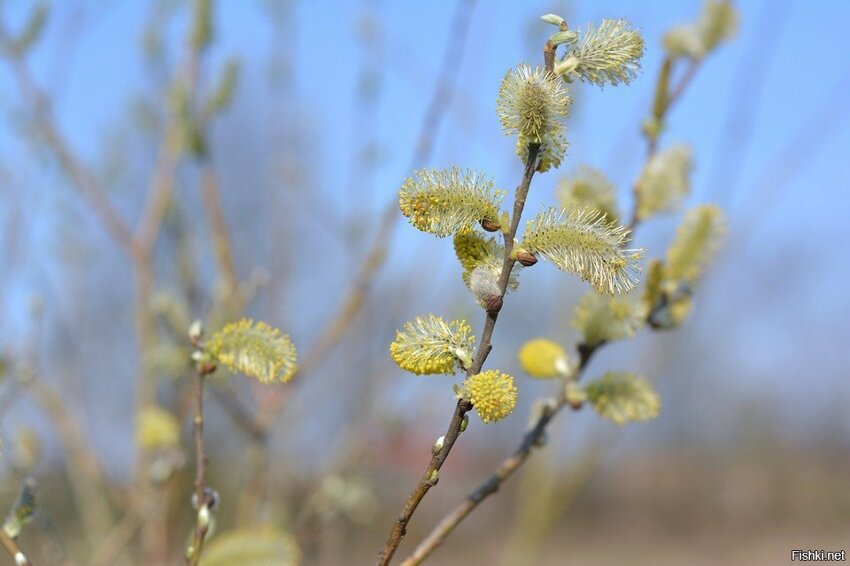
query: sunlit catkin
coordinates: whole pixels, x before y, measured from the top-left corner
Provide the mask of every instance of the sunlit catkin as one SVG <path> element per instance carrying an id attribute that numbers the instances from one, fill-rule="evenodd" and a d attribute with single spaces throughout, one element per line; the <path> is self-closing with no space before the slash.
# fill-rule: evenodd
<path id="1" fill-rule="evenodd" d="M 517 389 L 511 376 L 496 370 L 488 370 L 469 377 L 460 385 L 460 396 L 472 403 L 481 420 L 485 423 L 495 422 L 506 417 L 514 410 L 517 400 Z"/>
<path id="2" fill-rule="evenodd" d="M 467 368 L 471 362 L 471 350 L 475 342 L 470 326 L 464 320 L 457 320 L 447 323 L 437 315 L 429 314 L 405 323 L 403 330 L 397 331 L 396 338 L 390 345 L 391 357 L 400 368 L 415 374 L 454 374 L 458 368 Z"/>

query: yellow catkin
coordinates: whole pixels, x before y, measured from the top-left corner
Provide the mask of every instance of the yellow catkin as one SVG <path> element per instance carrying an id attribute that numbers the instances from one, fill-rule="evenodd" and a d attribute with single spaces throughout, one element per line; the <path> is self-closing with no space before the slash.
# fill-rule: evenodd
<path id="1" fill-rule="evenodd" d="M 180 424 L 172 414 L 162 408 L 154 407 L 144 408 L 139 417 L 137 435 L 139 444 L 145 448 L 170 448 L 178 445 L 180 438 Z"/>
<path id="2" fill-rule="evenodd" d="M 232 371 L 241 373 L 265 383 L 271 383 L 276 381 L 287 382 L 297 371 L 297 351 L 288 335 L 284 335 L 279 330 L 261 322 L 254 323 L 251 319 L 243 319 L 237 322 L 228 324 L 214 335 L 205 345 L 205 350 L 217 361 Z"/>
<path id="3" fill-rule="evenodd" d="M 461 396 L 472 403 L 481 420 L 485 423 L 495 422 L 506 417 L 514 410 L 517 400 L 517 391 L 512 377 L 497 370 L 488 370 L 469 377 L 461 384 Z"/>
<path id="4" fill-rule="evenodd" d="M 538 338 L 527 341 L 521 348 L 518 355 L 521 366 L 526 373 L 533 377 L 540 378 L 551 378 L 565 375 L 568 370 L 568 356 L 562 347 L 554 341 L 543 338 Z"/>
<path id="5" fill-rule="evenodd" d="M 457 320 L 447 323 L 441 318 L 430 313 L 405 323 L 403 330 L 397 331 L 395 340 L 390 345 L 391 357 L 400 368 L 418 375 L 435 374 L 453 374 L 459 367 L 467 367 L 471 359 L 471 351 L 476 340 L 467 321 Z"/>

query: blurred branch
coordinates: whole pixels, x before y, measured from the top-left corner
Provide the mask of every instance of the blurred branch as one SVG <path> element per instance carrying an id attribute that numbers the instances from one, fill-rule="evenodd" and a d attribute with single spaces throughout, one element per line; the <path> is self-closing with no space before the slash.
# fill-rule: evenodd
<path id="1" fill-rule="evenodd" d="M 657 78 L 652 111 L 655 124 L 658 130 L 651 133 L 646 132 L 647 146 L 647 154 L 645 160 L 646 165 L 657 152 L 659 140 L 664 121 L 672 107 L 678 102 L 696 75 L 701 66 L 702 59 L 695 59 L 689 60 L 684 72 L 674 86 L 670 87 L 670 76 L 675 61 L 666 55 Z M 629 228 L 633 233 L 639 222 L 638 215 L 639 200 L 637 190 L 637 183 L 633 187 L 633 204 Z"/>
<path id="2" fill-rule="evenodd" d="M 388 247 L 398 218 L 397 202 L 395 197 L 386 206 L 382 214 L 378 231 L 354 278 L 354 283 L 335 312 L 335 316 L 327 322 L 316 340 L 307 351 L 299 368 L 299 373 L 308 374 L 315 370 L 346 333 L 360 311 L 373 282 L 385 262 Z M 421 167 L 430 157 L 437 131 L 451 101 L 454 81 L 459 70 L 469 30 L 475 0 L 459 0 L 457 6 L 437 82 L 424 117 L 408 171 Z M 283 397 L 260 419 L 270 426 L 282 408 Z"/>
<path id="3" fill-rule="evenodd" d="M 136 512 L 135 507 L 146 509 L 144 505 L 134 505 L 125 513 L 123 517 L 103 539 L 92 555 L 90 562 L 92 566 L 109 566 L 116 563 L 116 559 L 127 546 L 144 522 L 150 519 L 149 515 L 142 515 Z"/>
<path id="4" fill-rule="evenodd" d="M 31 566 L 31 563 L 22 551 L 15 540 L 11 537 L 2 529 L 0 529 L 0 545 L 5 549 L 12 559 L 16 566 Z"/>
<path id="5" fill-rule="evenodd" d="M 30 393 L 52 422 L 62 444 L 68 459 L 68 476 L 77 509 L 92 548 L 111 527 L 113 519 L 108 498 L 104 488 L 106 484 L 98 457 L 91 448 L 89 440 L 78 420 L 71 413 L 63 400 L 62 395 L 37 376 L 18 379 L 22 386 Z"/>
<path id="6" fill-rule="evenodd" d="M 225 288 L 225 296 L 228 302 L 232 303 L 238 300 L 238 289 L 239 283 L 232 252 L 231 240 L 224 215 L 216 173 L 208 157 L 201 164 L 201 190 L 202 202 L 211 234 L 213 250 Z"/>
<path id="7" fill-rule="evenodd" d="M 768 219 L 773 208 L 781 201 L 781 197 L 807 164 L 812 162 L 814 157 L 833 136 L 841 131 L 839 127 L 848 115 L 848 106 L 843 102 L 850 87 L 850 67 L 848 67 L 819 103 L 811 105 L 812 111 L 802 120 L 797 128 L 787 137 L 786 141 L 762 169 L 753 185 L 753 188 L 736 208 L 741 218 L 749 218 L 742 228 L 743 233 L 738 236 L 739 250 L 746 249 L 747 238 L 751 237 L 758 227 Z"/>
<path id="8" fill-rule="evenodd" d="M 12 46 L 10 36 L 3 22 L 0 22 L 0 47 L 13 75 L 22 99 L 30 103 L 36 127 L 48 146 L 53 150 L 63 170 L 73 182 L 112 238 L 131 256 L 135 255 L 136 247 L 131 231 L 115 209 L 98 183 L 95 176 L 74 153 L 67 141 L 56 126 L 49 99 L 35 83 L 25 61 Z"/>

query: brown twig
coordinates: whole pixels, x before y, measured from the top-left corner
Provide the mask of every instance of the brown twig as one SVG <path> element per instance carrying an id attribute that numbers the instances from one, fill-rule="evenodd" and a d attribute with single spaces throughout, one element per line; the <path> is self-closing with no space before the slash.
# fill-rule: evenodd
<path id="1" fill-rule="evenodd" d="M 194 501 L 196 509 L 196 523 L 193 536 L 192 546 L 186 552 L 186 562 L 192 566 L 199 564 L 205 538 L 209 528 L 209 511 L 212 500 L 206 488 L 206 467 L 207 461 L 203 433 L 204 422 L 203 407 L 204 386 L 206 377 L 215 371 L 215 366 L 208 363 L 200 363 L 196 372 L 196 384 L 195 405 L 193 423 L 193 432 L 196 456 L 196 471 L 194 483 Z"/>
<path id="2" fill-rule="evenodd" d="M 519 445 L 509 457 L 502 461 L 493 474 L 484 481 L 465 498 L 463 502 L 443 518 L 431 532 L 416 548 L 414 553 L 402 562 L 402 566 L 416 566 L 426 559 L 481 502 L 498 491 L 502 483 L 524 464 L 534 447 L 539 445 L 545 434 L 547 427 L 557 414 L 568 404 L 565 396 L 559 391 L 558 400 L 554 406 L 542 412 L 532 427 L 523 437 Z M 589 347 L 581 344 L 578 348 L 580 355 L 580 362 L 570 379 L 578 380 L 598 346 Z"/>
<path id="3" fill-rule="evenodd" d="M 2 529 L 0 529 L 0 544 L 8 553 L 12 558 L 14 563 L 18 566 L 32 566 L 32 564 L 17 544 L 16 540 L 11 537 Z"/>
<path id="4" fill-rule="evenodd" d="M 442 449 L 434 455 L 419 482 L 408 498 L 401 513 L 396 520 L 388 540 L 381 552 L 377 562 L 379 566 L 388 565 L 406 532 L 406 527 L 417 507 L 428 491 L 439 479 L 439 470 L 448 456 L 461 432 L 461 426 L 465 416 L 473 407 L 467 400 L 459 399 L 445 436 Z M 516 261 L 511 256 L 514 241 L 525 204 L 531 181 L 536 170 L 539 144 L 529 144 L 529 150 L 522 180 L 516 190 L 513 212 L 509 229 L 504 235 L 504 255 L 503 264 L 499 279 L 499 304 L 505 295 L 511 272 Z M 487 309 L 484 328 L 478 345 L 473 363 L 467 370 L 467 376 L 478 374 L 481 370 L 492 347 L 491 340 L 500 308 Z"/>

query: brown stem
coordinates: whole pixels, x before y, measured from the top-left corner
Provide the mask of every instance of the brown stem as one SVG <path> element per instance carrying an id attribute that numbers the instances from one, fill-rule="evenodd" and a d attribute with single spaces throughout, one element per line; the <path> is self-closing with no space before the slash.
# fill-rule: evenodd
<path id="1" fill-rule="evenodd" d="M 523 437 L 519 445 L 509 457 L 502 461 L 494 472 L 465 498 L 463 502 L 443 518 L 425 539 L 418 545 L 413 554 L 402 562 L 402 566 L 416 566 L 427 558 L 479 504 L 499 490 L 503 482 L 525 463 L 534 447 L 539 445 L 545 434 L 547 427 L 561 409 L 568 405 L 564 394 L 559 394 L 557 403 L 548 410 L 542 412 L 532 427 Z M 578 380 L 598 346 L 586 346 L 582 344 L 578 348 L 580 355 L 580 362 L 572 378 Z"/>
<path id="2" fill-rule="evenodd" d="M 0 529 L 0 544 L 7 552 L 11 556 L 14 563 L 19 566 L 31 566 L 32 564 L 21 550 L 16 541 L 11 537 L 2 529 Z"/>
<path id="3" fill-rule="evenodd" d="M 388 565 L 406 532 L 406 527 L 417 507 L 428 491 L 439 479 L 438 473 L 461 432 L 461 425 L 465 416 L 473 407 L 467 400 L 459 399 L 445 436 L 442 449 L 434 455 L 419 482 L 408 498 L 401 513 L 396 520 L 388 540 L 380 554 L 377 563 L 380 566 Z M 503 265 L 499 280 L 500 299 L 504 297 L 508 284 L 510 275 L 516 260 L 511 257 L 514 238 L 517 232 L 531 182 L 536 169 L 539 144 L 528 144 L 528 155 L 522 180 L 516 190 L 513 212 L 509 229 L 504 235 L 505 243 Z M 467 370 L 467 377 L 480 372 L 487 357 L 492 348 L 491 339 L 498 316 L 498 309 L 487 310 L 484 328 L 478 345 L 473 363 Z"/>
<path id="4" fill-rule="evenodd" d="M 207 522 L 201 520 L 202 512 L 205 507 L 209 512 L 210 499 L 205 488 L 207 459 L 203 434 L 204 419 L 203 412 L 203 402 L 205 378 L 214 371 L 215 367 L 208 364 L 200 364 L 196 372 L 197 384 L 193 425 L 193 432 L 196 456 L 196 473 L 194 482 L 196 521 L 191 548 L 186 553 L 186 562 L 192 566 L 199 564 L 204 542 L 209 526 Z"/>

